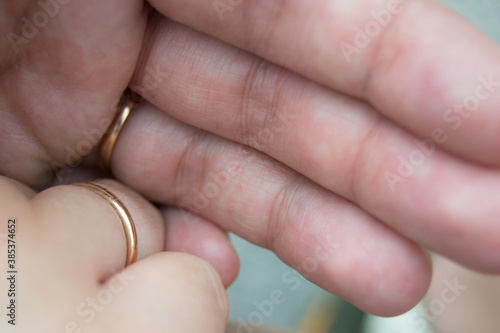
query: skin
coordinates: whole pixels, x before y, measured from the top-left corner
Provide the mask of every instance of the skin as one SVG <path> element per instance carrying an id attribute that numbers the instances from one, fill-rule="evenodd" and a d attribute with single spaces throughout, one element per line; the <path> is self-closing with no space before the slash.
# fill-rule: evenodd
<path id="1" fill-rule="evenodd" d="M 228 303 L 223 284 L 216 270 L 207 262 L 193 255 L 173 252 L 164 252 L 165 228 L 162 217 L 158 210 L 142 197 L 130 189 L 112 180 L 102 180 L 97 183 L 113 192 L 127 207 L 136 225 L 139 246 L 137 262 L 125 268 L 125 240 L 120 222 L 109 204 L 89 189 L 72 186 L 56 186 L 40 193 L 28 190 L 17 182 L 2 176 L 0 180 L 0 210 L 6 231 L 7 219 L 15 217 L 15 237 L 1 240 L 7 249 L 7 240 L 15 241 L 16 260 L 14 265 L 18 273 L 16 277 L 15 298 L 7 298 L 7 293 L 1 297 L 5 304 L 10 304 L 10 299 L 15 299 L 16 310 L 15 327 L 8 324 L 12 317 L 0 322 L 1 331 L 10 332 L 13 327 L 20 332 L 109 332 L 110 328 L 124 332 L 134 332 L 145 329 L 149 332 L 164 332 L 165 328 L 178 332 L 224 332 L 228 313 Z M 7 272 L 6 261 L 2 261 L 1 268 Z"/>
<path id="2" fill-rule="evenodd" d="M 354 44 L 355 26 L 363 28 L 373 17 L 372 11 L 388 7 L 384 1 L 316 1 L 314 6 L 301 0 L 244 1 L 220 18 L 211 1 L 150 1 L 154 10 L 138 1 L 72 2 L 62 7 L 60 13 L 17 53 L 4 39 L 0 84 L 0 110 L 3 121 L 0 142 L 0 172 L 41 189 L 54 181 L 53 164 L 71 162 L 68 148 L 76 149 L 86 138 L 83 131 L 99 130 L 101 120 L 111 118 L 117 100 L 127 85 L 144 97 L 125 124 L 112 159 L 114 177 L 160 205 L 183 208 L 197 215 L 196 223 L 212 225 L 207 233 L 205 228 L 182 229 L 190 223 L 174 224 L 179 235 L 191 234 L 191 241 L 175 245 L 200 254 L 199 243 L 220 244 L 221 253 L 207 256 L 227 282 L 236 276 L 237 262 L 227 243 L 220 243 L 218 227 L 229 230 L 260 246 L 267 247 L 311 281 L 376 315 L 396 315 L 409 309 L 419 301 L 427 289 L 431 275 L 430 260 L 422 248 L 430 249 L 478 271 L 500 273 L 499 187 L 500 183 L 498 148 L 500 90 L 497 83 L 489 90 L 481 88 L 481 94 L 489 93 L 471 114 L 447 111 L 476 93 L 482 77 L 500 81 L 500 49 L 461 19 L 435 3 L 422 0 L 404 2 L 380 33 L 348 61 L 341 49 L 342 43 Z M 36 2 L 25 1 L 25 7 L 3 8 L 2 32 L 20 31 L 20 17 L 37 10 Z M 92 152 L 81 165 L 64 176 L 78 178 L 98 163 Z M 417 153 L 424 158 L 407 175 L 399 172 L 401 158 L 408 160 Z M 434 138 L 435 146 L 424 151 L 414 140 Z M 165 208 L 163 216 L 183 216 L 182 211 Z M 461 117 L 448 123 L 444 115 Z M 230 169 L 229 177 L 214 177 Z M 436 140 L 435 129 L 444 130 Z"/>
<path id="3" fill-rule="evenodd" d="M 434 256 L 433 260 L 435 271 L 429 292 L 425 299 L 431 320 L 429 320 L 434 332 L 440 333 L 449 332 L 465 333 L 475 329 L 481 332 L 496 332 L 500 327 L 500 320 L 498 317 L 496 309 L 500 307 L 500 278 L 496 276 L 487 275 L 472 271 L 454 263 L 442 257 Z M 446 286 L 443 281 L 453 281 L 456 279 L 462 287 L 460 291 L 456 292 L 456 297 L 446 299 L 446 304 L 444 308 L 440 304 L 436 305 L 442 298 L 444 293 L 449 297 L 449 291 L 445 293 Z M 421 322 L 420 325 L 425 324 Z"/>

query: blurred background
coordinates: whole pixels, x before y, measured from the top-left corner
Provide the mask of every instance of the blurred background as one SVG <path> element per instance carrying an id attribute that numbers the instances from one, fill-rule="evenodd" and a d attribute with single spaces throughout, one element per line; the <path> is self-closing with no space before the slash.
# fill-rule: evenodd
<path id="1" fill-rule="evenodd" d="M 241 272 L 234 284 L 228 289 L 231 311 L 228 333 L 293 332 L 324 333 L 328 332 L 343 333 L 495 333 L 500 332 L 500 302 L 500 279 L 466 271 L 440 258 L 435 259 L 439 263 L 427 302 L 423 302 L 411 312 L 399 317 L 386 319 L 378 318 L 365 314 L 349 304 L 311 284 L 268 251 L 257 247 L 231 234 L 233 243 L 241 259 Z M 440 0 L 441 3 L 455 11 L 500 44 L 500 0 Z M 446 304 L 439 299 L 443 287 L 443 283 L 447 278 L 451 281 L 458 276 L 467 283 L 467 290 L 452 304 Z M 472 303 L 483 305 L 471 308 Z"/>

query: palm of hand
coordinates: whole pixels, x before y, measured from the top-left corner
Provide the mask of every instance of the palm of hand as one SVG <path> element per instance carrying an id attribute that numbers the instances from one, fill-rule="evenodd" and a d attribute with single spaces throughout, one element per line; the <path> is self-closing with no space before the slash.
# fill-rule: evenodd
<path id="1" fill-rule="evenodd" d="M 44 6 L 35 1 L 25 1 L 24 6 L 11 4 L 2 14 L 8 19 L 2 20 L 2 30 L 8 38 L 3 40 L 4 55 L 0 61 L 2 72 L 0 79 L 2 114 L 2 147 L 0 160 L 7 162 L 2 164 L 2 173 L 14 177 L 34 186 L 46 186 L 54 175 L 54 167 L 76 162 L 74 157 L 68 158 L 68 144 L 77 151 L 76 143 L 81 141 L 83 131 L 102 128 L 103 119 L 112 117 L 117 99 L 128 84 L 133 73 L 140 52 L 147 19 L 147 11 L 139 1 L 120 2 L 116 1 L 103 3 L 95 2 L 76 3 L 64 1 L 54 1 Z M 79 158 L 90 151 L 87 146 L 77 150 Z"/>

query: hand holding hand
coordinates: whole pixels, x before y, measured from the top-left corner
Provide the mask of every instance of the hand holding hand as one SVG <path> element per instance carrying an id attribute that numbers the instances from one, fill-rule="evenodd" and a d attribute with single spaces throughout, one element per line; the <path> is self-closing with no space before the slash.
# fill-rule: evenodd
<path id="1" fill-rule="evenodd" d="M 126 244 L 123 229 L 111 205 L 87 186 L 56 186 L 37 194 L 24 186 L 5 177 L 0 177 L 0 213 L 4 230 L 9 219 L 9 233 L 7 238 L 0 240 L 3 248 L 7 248 L 7 241 L 14 259 L 7 268 L 3 259 L 0 264 L 3 273 L 9 271 L 8 295 L 3 293 L 0 298 L 5 306 L 0 324 L 1 332 L 62 332 L 66 333 L 89 332 L 166 332 L 224 332 L 228 311 L 228 305 L 224 287 L 215 269 L 203 260 L 191 255 L 171 252 L 163 252 L 166 232 L 162 216 L 156 208 L 136 193 L 115 181 L 102 180 L 97 183 L 122 202 L 136 226 L 138 245 L 138 262 L 125 268 Z"/>
<path id="2" fill-rule="evenodd" d="M 214 223 L 272 251 L 320 286 L 375 314 L 392 315 L 413 307 L 427 289 L 431 271 L 428 259 L 420 247 L 431 249 L 478 270 L 496 273 L 500 271 L 499 195 L 498 119 L 500 67 L 498 47 L 456 16 L 431 1 L 402 2 L 395 10 L 384 1 L 319 1 L 312 4 L 298 0 L 235 2 L 221 15 L 211 1 L 150 1 L 155 10 L 144 10 L 140 2 L 70 3 L 25 47 L 22 55 L 6 55 L 2 61 L 2 117 L 6 119 L 1 152 L 3 160 L 15 156 L 14 162 L 2 166 L 2 172 L 38 186 L 52 173 L 51 162 L 65 163 L 68 147 L 75 147 L 86 138 L 83 132 L 98 129 L 100 120 L 111 116 L 113 105 L 127 84 L 149 102 L 138 105 L 125 125 L 113 155 L 113 172 L 118 179 L 158 203 L 184 208 L 200 215 L 205 224 Z M 386 15 L 387 25 L 374 16 Z M 90 157 L 85 165 L 97 165 Z"/>

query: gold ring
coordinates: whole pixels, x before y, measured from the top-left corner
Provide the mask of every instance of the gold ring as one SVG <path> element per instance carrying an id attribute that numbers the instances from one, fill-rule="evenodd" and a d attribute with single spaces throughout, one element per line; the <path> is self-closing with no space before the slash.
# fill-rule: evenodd
<path id="1" fill-rule="evenodd" d="M 103 198 L 112 206 L 122 225 L 125 236 L 127 247 L 127 253 L 125 267 L 137 261 L 137 236 L 134 222 L 128 210 L 119 198 L 110 191 L 99 185 L 92 183 L 73 183 L 74 186 L 84 187 L 89 189 Z"/>
<path id="2" fill-rule="evenodd" d="M 117 107 L 116 113 L 114 118 L 104 135 L 102 139 L 101 143 L 99 147 L 99 154 L 100 160 L 102 164 L 105 169 L 110 170 L 111 166 L 111 161 L 114 148 L 121 130 L 124 124 L 137 102 L 131 95 L 131 94 L 126 91 L 121 97 Z"/>

